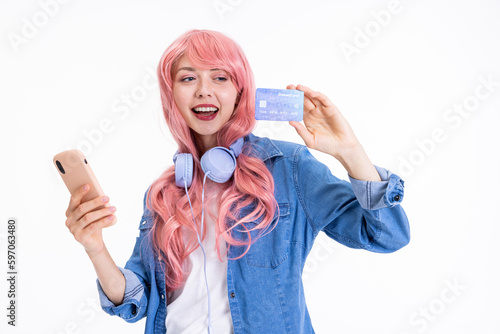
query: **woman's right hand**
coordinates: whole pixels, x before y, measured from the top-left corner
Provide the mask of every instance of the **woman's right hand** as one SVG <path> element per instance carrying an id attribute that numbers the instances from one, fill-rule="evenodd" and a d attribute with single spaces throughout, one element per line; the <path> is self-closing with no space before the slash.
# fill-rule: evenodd
<path id="1" fill-rule="evenodd" d="M 116 218 L 113 214 L 117 208 L 112 206 L 93 211 L 97 208 L 106 204 L 110 199 L 106 196 L 100 196 L 94 199 L 81 203 L 83 196 L 89 191 L 90 187 L 84 191 L 84 185 L 79 188 L 75 194 L 71 196 L 68 208 L 66 212 L 66 225 L 75 238 L 85 249 L 89 257 L 99 254 L 104 248 L 104 242 L 102 236 L 102 229 L 116 224 Z"/>

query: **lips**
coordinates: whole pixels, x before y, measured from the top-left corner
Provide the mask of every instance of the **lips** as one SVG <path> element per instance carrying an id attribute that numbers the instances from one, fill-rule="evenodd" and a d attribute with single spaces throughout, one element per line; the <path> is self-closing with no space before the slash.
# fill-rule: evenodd
<path id="1" fill-rule="evenodd" d="M 212 104 L 201 104 L 196 106 L 191 109 L 194 113 L 206 116 L 209 116 L 214 114 L 218 112 L 219 110 L 219 108 Z"/>
<path id="2" fill-rule="evenodd" d="M 191 109 L 193 112 L 196 118 L 205 121 L 209 121 L 215 118 L 216 117 L 219 110 L 219 108 L 212 104 L 201 104 L 196 106 Z"/>

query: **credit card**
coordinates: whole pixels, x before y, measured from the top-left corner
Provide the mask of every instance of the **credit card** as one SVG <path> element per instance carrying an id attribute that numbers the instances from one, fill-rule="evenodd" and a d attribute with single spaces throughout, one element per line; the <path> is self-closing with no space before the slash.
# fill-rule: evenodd
<path id="1" fill-rule="evenodd" d="M 278 89 L 257 88 L 256 92 L 255 109 L 255 118 L 258 120 L 283 121 L 302 121 L 303 115 L 304 93 L 298 90 Z"/>

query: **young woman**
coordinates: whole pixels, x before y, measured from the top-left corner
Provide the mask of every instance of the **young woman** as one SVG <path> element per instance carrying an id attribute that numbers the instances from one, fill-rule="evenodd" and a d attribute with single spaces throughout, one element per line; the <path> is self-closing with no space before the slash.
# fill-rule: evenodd
<path id="1" fill-rule="evenodd" d="M 66 224 L 78 242 L 83 245 L 96 270 L 98 289 L 103 310 L 132 323 L 146 316 L 146 333 L 291 333 L 314 333 L 306 305 L 301 277 L 303 267 L 316 236 L 322 231 L 335 240 L 349 247 L 384 253 L 398 250 L 409 242 L 408 220 L 401 206 L 404 182 L 390 171 L 372 164 L 344 117 L 326 96 L 305 86 L 287 85 L 287 89 L 304 91 L 304 123 L 290 122 L 307 146 L 258 137 L 251 133 L 256 123 L 254 115 L 255 91 L 253 76 L 245 55 L 236 43 L 221 33 L 205 30 L 190 30 L 168 46 L 159 63 L 158 74 L 164 116 L 178 147 L 174 162 L 147 190 L 144 197 L 144 213 L 139 226 L 140 231 L 131 257 L 124 267 L 117 267 L 106 249 L 101 231 L 115 223 L 114 207 L 90 212 L 110 199 L 105 197 L 80 203 L 86 191 L 83 186 L 78 195 L 72 195 L 66 215 Z M 310 154 L 308 147 L 324 152 L 338 159 L 348 172 L 349 182 L 337 178 Z"/>

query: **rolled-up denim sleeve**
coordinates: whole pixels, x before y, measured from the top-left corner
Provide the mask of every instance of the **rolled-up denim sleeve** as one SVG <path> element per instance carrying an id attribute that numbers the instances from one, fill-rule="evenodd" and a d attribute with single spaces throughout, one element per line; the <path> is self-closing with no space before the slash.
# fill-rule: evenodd
<path id="1" fill-rule="evenodd" d="M 397 175 L 384 168 L 374 165 L 382 181 L 366 181 L 354 179 L 349 174 L 348 176 L 354 192 L 362 208 L 369 210 L 375 210 L 387 207 L 392 207 L 401 203 L 404 193 L 404 181 Z"/>
<path id="2" fill-rule="evenodd" d="M 365 249 L 374 252 L 387 253 L 396 251 L 409 243 L 410 237 L 409 221 L 400 203 L 403 197 L 404 182 L 397 175 L 390 173 L 388 170 L 375 166 L 383 181 L 361 181 L 350 178 L 351 183 L 346 180 L 342 180 L 333 175 L 328 167 L 315 159 L 305 146 L 295 155 L 294 166 L 294 180 L 296 185 L 297 193 L 307 220 L 315 235 L 322 231 L 331 238 L 348 247 Z"/>
<path id="3" fill-rule="evenodd" d="M 131 323 L 139 320 L 146 316 L 150 297 L 151 285 L 151 278 L 148 273 L 150 268 L 145 267 L 141 254 L 144 252 L 141 246 L 147 237 L 149 228 L 145 228 L 151 224 L 151 214 L 146 206 L 146 198 L 148 191 L 146 191 L 143 202 L 144 212 L 139 225 L 139 237 L 136 238 L 136 242 L 131 256 L 127 262 L 124 268 L 118 267 L 125 279 L 126 283 L 123 302 L 119 305 L 114 305 L 105 294 L 98 279 L 96 280 L 101 306 L 104 311 L 109 314 L 118 316 L 126 321 Z"/>
<path id="4" fill-rule="evenodd" d="M 104 311 L 109 314 L 118 316 L 129 322 L 134 322 L 139 319 L 135 319 L 140 316 L 139 310 L 147 308 L 147 298 L 145 294 L 144 287 L 135 273 L 128 269 L 118 267 L 124 276 L 126 283 L 123 302 L 117 306 L 107 297 L 102 288 L 98 279 L 96 280 L 101 306 Z"/>

